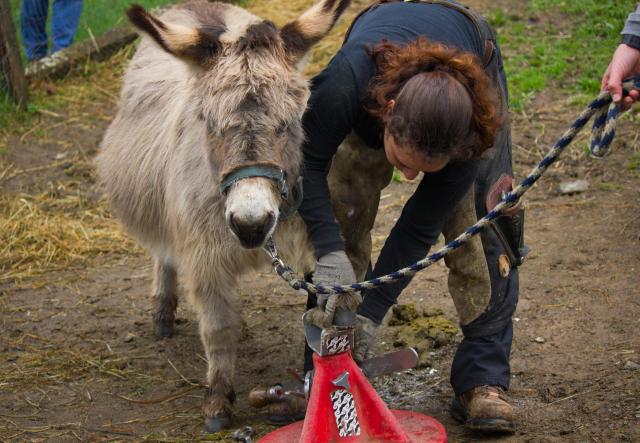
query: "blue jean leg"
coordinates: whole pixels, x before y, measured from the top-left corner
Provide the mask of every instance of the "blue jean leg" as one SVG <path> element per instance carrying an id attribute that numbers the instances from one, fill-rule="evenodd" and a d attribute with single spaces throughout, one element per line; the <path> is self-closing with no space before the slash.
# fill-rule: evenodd
<path id="1" fill-rule="evenodd" d="M 73 41 L 78 25 L 80 16 L 82 11 L 82 0 L 54 0 L 53 5 L 51 31 L 52 33 L 52 54 L 71 45 Z"/>
<path id="2" fill-rule="evenodd" d="M 483 385 L 496 385 L 508 389 L 510 378 L 510 368 L 509 361 L 513 332 L 513 326 L 510 321 L 503 330 L 495 334 L 479 337 L 465 337 L 459 345 L 452 364 L 450 381 L 456 395 L 459 395 L 475 387 Z"/>
<path id="3" fill-rule="evenodd" d="M 48 0 L 23 0 L 21 10 L 20 21 L 23 43 L 28 60 L 37 60 L 47 55 L 48 41 L 46 30 L 46 25 L 48 14 Z"/>

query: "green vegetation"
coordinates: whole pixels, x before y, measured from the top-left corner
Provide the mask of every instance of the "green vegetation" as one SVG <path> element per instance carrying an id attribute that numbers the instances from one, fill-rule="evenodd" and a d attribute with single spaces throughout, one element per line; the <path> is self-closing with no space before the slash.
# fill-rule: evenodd
<path id="1" fill-rule="evenodd" d="M 640 169 L 640 153 L 634 153 L 630 158 L 628 163 L 627 164 L 627 169 L 630 171 L 639 171 Z"/>
<path id="2" fill-rule="evenodd" d="M 637 2 L 633 0 L 585 0 L 577 2 L 570 0 L 531 0 L 525 8 L 507 13 L 502 10 L 496 10 L 489 14 L 490 20 L 497 30 L 505 62 L 505 68 L 509 81 L 512 108 L 517 112 L 521 111 L 534 96 L 552 83 L 560 86 L 567 95 L 573 95 L 575 103 L 584 104 L 599 92 L 602 75 L 620 38 L 620 33 L 628 13 L 634 10 Z"/>
<path id="3" fill-rule="evenodd" d="M 598 184 L 597 188 L 602 191 L 618 191 L 622 189 L 624 187 L 620 184 L 616 183 L 605 182 L 601 182 L 603 183 Z"/>
<path id="4" fill-rule="evenodd" d="M 87 63 L 75 70 L 73 74 L 56 81 L 51 90 L 47 82 L 40 80 L 33 82 L 30 86 L 28 107 L 26 112 L 20 111 L 16 105 L 0 92 L 0 160 L 2 154 L 6 149 L 6 133 L 24 133 L 33 124 L 34 118 L 42 114 L 56 114 L 67 113 L 69 118 L 76 116 L 84 106 L 106 98 L 113 100 L 117 95 L 117 87 L 127 62 L 133 50 L 133 46 L 127 46 L 105 61 Z M 95 81 L 95 84 L 87 80 Z"/>

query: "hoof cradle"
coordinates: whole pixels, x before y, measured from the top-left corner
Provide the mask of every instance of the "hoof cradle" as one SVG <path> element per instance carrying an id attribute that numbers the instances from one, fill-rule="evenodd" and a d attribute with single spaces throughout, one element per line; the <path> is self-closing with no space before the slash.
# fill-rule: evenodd
<path id="1" fill-rule="evenodd" d="M 231 416 L 226 414 L 217 414 L 213 417 L 209 417 L 205 418 L 205 431 L 209 433 L 213 433 L 230 428 L 232 424 Z"/>
<path id="2" fill-rule="evenodd" d="M 173 321 L 156 321 L 155 324 L 155 333 L 156 337 L 161 338 L 171 338 L 174 332 Z"/>
<path id="3" fill-rule="evenodd" d="M 273 424 L 279 425 L 283 425 L 304 419 L 305 417 L 307 404 L 305 400 L 294 396 L 285 397 L 285 401 L 271 404 L 268 409 L 268 421 Z"/>

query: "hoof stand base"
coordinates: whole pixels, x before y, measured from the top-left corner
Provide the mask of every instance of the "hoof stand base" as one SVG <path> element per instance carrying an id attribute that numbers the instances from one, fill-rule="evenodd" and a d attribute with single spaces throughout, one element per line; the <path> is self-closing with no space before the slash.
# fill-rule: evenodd
<path id="1" fill-rule="evenodd" d="M 391 411 L 381 399 L 371 385 L 348 351 L 322 357 L 314 353 L 314 375 L 305 420 L 281 428 L 260 439 L 258 443 L 305 443 L 376 442 L 399 443 L 446 443 L 446 433 L 444 427 L 433 418 L 413 412 L 397 410 Z"/>
<path id="2" fill-rule="evenodd" d="M 446 434 L 442 425 L 433 418 L 420 414 L 408 411 L 398 410 L 391 410 L 394 416 L 399 425 L 405 432 L 411 443 L 442 443 L 446 442 Z M 258 443 L 294 443 L 301 442 L 301 438 L 304 421 L 299 421 L 281 428 L 260 439 Z M 328 440 L 325 442 L 375 442 L 380 443 L 380 439 L 361 435 L 357 437 L 347 437 L 336 440 Z M 319 443 L 323 441 L 315 440 Z"/>

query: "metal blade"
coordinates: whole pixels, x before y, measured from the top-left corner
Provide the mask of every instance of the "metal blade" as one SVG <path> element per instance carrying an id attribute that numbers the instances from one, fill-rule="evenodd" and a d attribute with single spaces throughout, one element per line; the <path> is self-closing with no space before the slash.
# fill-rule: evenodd
<path id="1" fill-rule="evenodd" d="M 368 378 L 372 378 L 412 368 L 416 366 L 418 362 L 418 355 L 415 349 L 409 347 L 402 349 L 365 360 L 360 365 L 360 367 Z"/>

